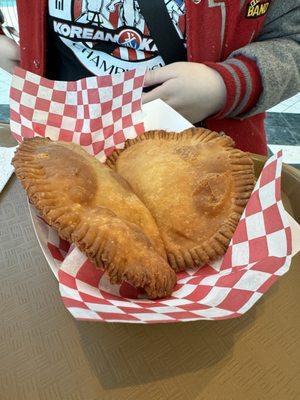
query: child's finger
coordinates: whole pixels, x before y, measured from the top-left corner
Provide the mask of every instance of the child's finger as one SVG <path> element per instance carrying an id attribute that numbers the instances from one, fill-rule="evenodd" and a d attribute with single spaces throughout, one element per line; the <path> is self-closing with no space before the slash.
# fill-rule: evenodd
<path id="1" fill-rule="evenodd" d="M 157 85 L 162 83 L 174 77 L 175 75 L 173 70 L 172 65 L 171 65 L 160 68 L 159 68 L 152 70 L 147 71 L 146 75 L 145 76 L 144 87 L 148 87 Z"/>
<path id="2" fill-rule="evenodd" d="M 157 99 L 165 100 L 164 90 L 163 90 L 162 86 L 158 86 L 150 91 L 142 94 L 142 103 L 144 104 Z"/>

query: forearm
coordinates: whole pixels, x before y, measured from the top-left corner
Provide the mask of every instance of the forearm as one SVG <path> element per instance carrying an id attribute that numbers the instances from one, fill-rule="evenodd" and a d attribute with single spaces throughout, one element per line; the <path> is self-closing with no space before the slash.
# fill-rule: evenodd
<path id="1" fill-rule="evenodd" d="M 253 115 L 263 112 L 282 101 L 292 96 L 300 91 L 300 75 L 299 71 L 300 59 L 300 46 L 296 41 L 286 38 L 280 39 L 272 39 L 262 42 L 253 43 L 245 48 L 236 52 L 236 54 L 241 54 L 255 61 L 258 67 L 262 83 L 262 91 L 256 103 L 252 108 L 248 109 L 242 117 Z"/>
<path id="2" fill-rule="evenodd" d="M 224 106 L 214 117 L 218 119 L 231 118 L 245 114 L 247 111 L 252 109 L 257 103 L 261 95 L 263 89 L 261 75 L 256 62 L 244 56 L 240 55 L 241 56 L 231 57 L 223 62 L 213 63 L 204 63 L 208 66 L 218 71 L 222 77 L 226 87 L 226 100 Z"/>

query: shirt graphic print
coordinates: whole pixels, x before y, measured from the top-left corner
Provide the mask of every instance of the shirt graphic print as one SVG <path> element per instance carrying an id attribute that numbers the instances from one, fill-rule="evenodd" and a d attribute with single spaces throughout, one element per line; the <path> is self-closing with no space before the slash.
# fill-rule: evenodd
<path id="1" fill-rule="evenodd" d="M 117 73 L 127 70 L 141 67 L 149 69 L 153 69 L 164 65 L 164 60 L 159 56 L 157 48 L 140 11 L 137 1 L 133 0 L 49 0 L 49 9 L 50 27 L 53 33 L 58 36 L 62 43 L 70 49 L 81 64 L 91 73 L 96 75 Z M 180 38 L 185 39 L 185 7 L 184 0 L 163 0 Z"/>

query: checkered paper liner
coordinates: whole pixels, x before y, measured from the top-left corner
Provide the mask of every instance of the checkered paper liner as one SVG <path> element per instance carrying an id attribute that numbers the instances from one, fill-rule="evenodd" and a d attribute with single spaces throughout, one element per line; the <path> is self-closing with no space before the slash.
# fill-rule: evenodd
<path id="1" fill-rule="evenodd" d="M 10 95 L 10 125 L 12 134 L 19 143 L 25 138 L 30 138 L 36 136 L 49 137 L 53 140 L 60 140 L 80 144 L 86 151 L 100 159 L 104 159 L 108 155 L 116 148 L 120 147 L 129 138 L 134 138 L 144 131 L 141 108 L 141 100 L 144 78 L 144 71 L 139 70 L 131 71 L 116 75 L 106 75 L 99 77 L 92 77 L 70 82 L 49 80 L 17 67 L 12 80 Z"/>
<path id="2" fill-rule="evenodd" d="M 145 299 L 141 293 L 127 283 L 120 285 L 111 285 L 105 273 L 98 269 L 76 248 L 59 238 L 56 232 L 43 221 L 31 205 L 31 210 L 36 230 L 41 225 L 44 233 L 39 235 L 39 240 L 47 244 L 48 259 L 53 258 L 52 269 L 54 265 L 58 274 L 60 292 L 65 305 L 76 319 L 99 321 L 145 323 L 177 322 L 206 319 L 215 320 L 237 317 L 247 312 L 278 278 L 289 270 L 291 259 L 291 230 L 281 200 L 280 180 L 282 161 L 281 152 L 267 162 L 245 210 L 225 256 L 216 262 L 199 269 L 178 274 L 178 282 L 171 297 L 154 301 Z"/>
<path id="3" fill-rule="evenodd" d="M 103 270 L 98 269 L 76 248 L 60 238 L 57 233 L 38 214 L 34 207 L 30 206 L 33 222 L 38 239 L 52 270 L 58 279 L 61 296 L 66 307 L 76 319 L 95 321 L 145 323 L 165 323 L 208 319 L 215 320 L 238 317 L 248 311 L 278 278 L 289 270 L 291 259 L 292 238 L 289 223 L 281 201 L 281 184 L 282 153 L 279 153 L 267 161 L 250 199 L 247 205 L 225 256 L 216 262 L 198 269 L 178 274 L 178 282 L 171 297 L 154 301 L 146 299 L 143 293 L 134 288 L 126 282 L 120 285 L 111 285 Z M 27 114 L 26 122 L 27 126 L 23 130 L 22 117 L 29 98 L 19 94 L 19 102 L 13 98 L 12 113 L 21 113 L 18 132 L 14 131 L 15 121 L 12 125 L 13 134 L 20 142 L 24 136 L 31 137 L 41 132 L 47 135 L 52 132 L 46 123 L 42 131 L 36 130 L 36 121 L 31 118 L 39 113 Z M 136 115 L 131 126 L 126 126 L 126 131 L 117 134 L 132 137 L 141 133 L 142 122 L 139 114 L 140 109 L 135 108 Z M 111 128 L 111 138 L 108 146 L 104 142 L 102 148 L 96 155 L 101 159 L 115 146 L 121 146 L 122 142 L 114 138 L 113 126 Z M 82 144 L 81 137 L 77 135 L 65 137 L 59 130 L 56 139 L 75 141 Z M 28 85 L 24 81 L 28 76 L 37 83 L 36 75 L 26 73 L 21 82 L 23 88 Z M 13 82 L 12 97 L 20 90 L 14 78 Z M 80 91 L 83 85 L 83 80 L 71 84 Z M 128 73 L 118 77 L 119 83 L 127 79 Z M 56 82 L 47 81 L 47 85 L 56 86 Z M 97 130 L 95 134 L 103 138 L 101 130 Z M 20 73 L 24 75 L 23 71 L 18 70 L 18 82 L 20 82 Z M 44 84 L 45 80 L 39 77 L 39 85 Z M 100 85 L 101 79 L 95 79 L 94 84 Z M 54 99 L 49 99 L 49 110 Z M 103 86 L 96 87 L 100 94 Z M 94 148 L 88 144 L 90 151 Z M 115 85 L 112 77 L 111 85 Z M 129 79 L 134 79 L 131 74 Z M 69 98 L 67 93 L 65 99 Z"/>

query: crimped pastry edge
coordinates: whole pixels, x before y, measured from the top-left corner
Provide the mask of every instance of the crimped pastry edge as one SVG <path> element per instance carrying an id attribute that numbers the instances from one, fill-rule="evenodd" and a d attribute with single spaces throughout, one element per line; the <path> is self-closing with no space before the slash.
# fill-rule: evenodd
<path id="1" fill-rule="evenodd" d="M 201 244 L 190 249 L 177 254 L 169 253 L 167 255 L 170 264 L 175 271 L 182 271 L 192 266 L 191 263 L 198 267 L 210 262 L 214 261 L 225 254 L 231 239 L 235 231 L 241 216 L 254 188 L 254 183 L 255 179 L 253 162 L 249 153 L 234 148 L 234 141 L 223 133 L 219 133 L 203 128 L 189 128 L 179 133 L 156 130 L 148 131 L 136 138 L 127 140 L 123 149 L 117 149 L 107 158 L 106 163 L 111 169 L 116 169 L 116 164 L 119 157 L 126 149 L 142 141 L 154 139 L 157 140 L 170 140 L 183 141 L 190 137 L 203 143 L 213 141 L 226 149 L 229 153 L 231 168 L 231 172 L 234 179 L 234 191 L 233 204 L 231 212 L 218 231 L 208 240 Z"/>
<path id="2" fill-rule="evenodd" d="M 49 138 L 35 137 L 36 138 L 25 139 L 16 152 L 12 161 L 17 177 L 26 191 L 29 199 L 41 214 L 46 222 L 58 231 L 59 236 L 71 243 L 75 243 L 79 250 L 83 251 L 91 261 L 95 263 L 97 267 L 103 268 L 108 274 L 112 283 L 119 284 L 126 279 L 118 273 L 118 269 L 113 262 L 107 263 L 108 256 L 107 252 L 102 251 L 105 246 L 97 247 L 96 241 L 88 248 L 89 242 L 88 237 L 97 235 L 96 226 L 88 228 L 86 222 L 81 220 L 79 216 L 74 213 L 74 219 L 71 226 L 63 227 L 61 217 L 70 210 L 70 206 L 57 206 L 54 213 L 49 218 L 49 212 L 52 208 L 53 197 L 48 197 L 46 187 L 40 190 L 37 190 L 45 183 L 39 182 L 39 178 L 43 178 L 43 169 L 34 158 L 34 150 L 41 144 L 46 145 L 53 141 Z M 164 276 L 160 282 L 153 276 L 150 283 L 147 279 L 146 273 L 137 280 L 133 273 L 128 280 L 134 287 L 143 287 L 150 298 L 166 297 L 170 295 L 176 282 L 176 277 L 173 271 L 170 269 L 169 277 Z M 39 195 L 42 190 L 46 196 Z M 54 198 L 55 202 L 58 199 Z M 73 239 L 76 235 L 76 240 Z"/>

